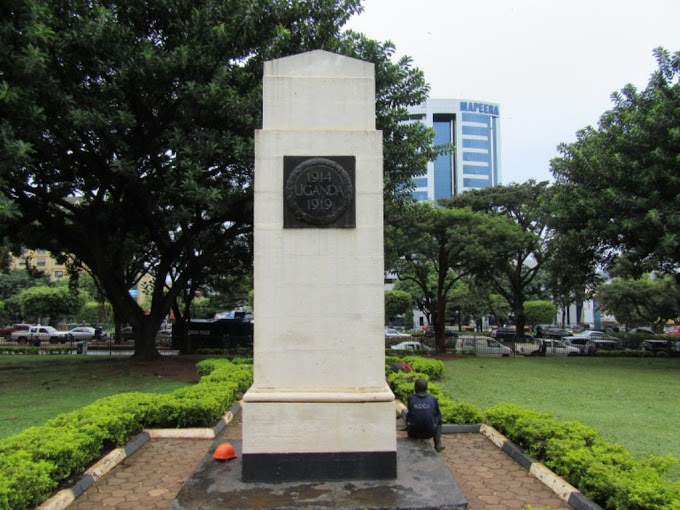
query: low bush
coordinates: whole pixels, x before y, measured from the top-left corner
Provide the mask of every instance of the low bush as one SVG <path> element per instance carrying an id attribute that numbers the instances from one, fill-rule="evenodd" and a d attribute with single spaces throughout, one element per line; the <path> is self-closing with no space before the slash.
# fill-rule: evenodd
<path id="1" fill-rule="evenodd" d="M 180 389 L 170 394 L 127 393 L 104 398 L 75 411 L 59 415 L 42 426 L 30 428 L 0 441 L 0 510 L 20 510 L 33 507 L 47 497 L 58 487 L 81 473 L 107 449 L 124 444 L 130 437 L 149 427 L 192 427 L 213 425 L 252 383 L 252 367 L 243 360 L 237 364 L 225 359 L 203 361 L 197 365 L 201 378 L 198 384 Z"/>
<path id="2" fill-rule="evenodd" d="M 427 374 L 431 381 L 442 377 L 444 370 L 444 365 L 442 361 L 430 358 L 427 358 L 419 356 L 407 356 L 402 359 L 406 363 L 415 371 Z"/>
<path id="3" fill-rule="evenodd" d="M 445 396 L 437 384 L 432 381 L 440 378 L 443 373 L 443 363 L 437 360 L 415 356 L 409 356 L 402 359 L 390 356 L 388 362 L 403 362 L 412 367 L 413 372 L 396 372 L 388 371 L 387 378 L 396 398 L 406 403 L 408 398 L 414 391 L 414 382 L 418 379 L 424 379 L 428 381 L 428 391 L 438 399 L 443 423 L 472 424 L 483 422 L 484 416 L 480 408 L 472 404 L 455 401 Z"/>
<path id="4" fill-rule="evenodd" d="M 622 446 L 610 443 L 603 439 L 595 429 L 576 422 L 558 422 L 549 414 L 528 410 L 516 405 L 504 404 L 485 410 L 486 422 L 517 444 L 528 454 L 536 458 L 576 487 L 587 497 L 607 509 L 654 510 L 667 510 L 680 508 L 680 484 L 670 484 L 665 475 L 676 460 L 670 456 L 665 457 L 651 456 L 640 461 Z"/>
<path id="5" fill-rule="evenodd" d="M 19 346 L 0 346 L 0 354 L 22 354 L 35 355 L 39 354 L 40 349 L 39 347 Z"/>

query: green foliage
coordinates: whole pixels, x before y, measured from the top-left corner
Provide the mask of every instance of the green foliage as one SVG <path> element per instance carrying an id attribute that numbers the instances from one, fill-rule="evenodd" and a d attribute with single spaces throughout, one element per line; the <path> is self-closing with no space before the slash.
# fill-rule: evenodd
<path id="1" fill-rule="evenodd" d="M 459 281 L 469 275 L 493 265 L 492 261 L 499 257 L 497 246 L 507 247 L 499 239 L 507 238 L 513 227 L 503 218 L 497 218 L 475 213 L 466 208 L 454 209 L 436 207 L 427 203 L 418 203 L 402 210 L 398 220 L 398 226 L 391 230 L 392 243 L 397 255 L 392 263 L 392 268 L 402 282 L 410 282 L 415 289 L 397 287 L 409 291 L 420 309 L 429 316 L 434 327 L 436 347 L 438 351 L 445 351 L 445 323 L 447 308 L 447 298 Z"/>
<path id="2" fill-rule="evenodd" d="M 428 391 L 438 399 L 443 422 L 459 424 L 479 423 L 483 421 L 484 415 L 479 407 L 468 403 L 455 401 L 443 394 L 439 386 L 431 380 L 441 377 L 443 370 L 443 362 L 436 360 L 415 356 L 410 356 L 403 358 L 387 356 L 387 379 L 397 399 L 406 402 L 408 398 L 414 391 L 414 382 L 418 379 L 424 379 L 428 381 Z M 388 365 L 393 362 L 404 362 L 413 368 L 413 372 L 392 372 Z"/>
<path id="3" fill-rule="evenodd" d="M 470 403 L 457 401 L 447 398 L 442 398 L 440 401 L 440 408 L 442 415 L 442 419 L 444 423 L 459 424 L 475 424 L 483 422 L 484 418 L 484 414 L 480 407 Z"/>
<path id="4" fill-rule="evenodd" d="M 0 272 L 0 302 L 9 299 L 17 295 L 23 290 L 36 286 L 49 285 L 49 278 L 44 275 L 36 275 L 27 271 L 23 270 L 13 270 L 8 273 L 4 273 Z"/>
<path id="5" fill-rule="evenodd" d="M 492 263 L 484 264 L 476 274 L 478 285 L 486 285 L 494 293 L 503 296 L 514 313 L 517 330 L 523 332 L 526 321 L 524 305 L 535 290 L 536 279 L 543 266 L 552 256 L 556 249 L 553 241 L 555 233 L 551 225 L 553 192 L 548 182 L 538 182 L 530 180 L 525 183 L 491 187 L 467 192 L 446 202 L 448 207 L 468 207 L 479 213 L 483 213 L 499 220 L 504 218 L 506 226 L 494 240 L 495 256 Z"/>
<path id="6" fill-rule="evenodd" d="M 19 346 L 0 346 L 0 354 L 20 354 L 35 355 L 39 354 L 40 349 L 39 347 Z"/>
<path id="7" fill-rule="evenodd" d="M 0 66 L 3 70 L 0 97 L 0 239 L 7 237 L 19 244 L 72 255 L 74 264 L 88 267 L 113 307 L 117 320 L 131 323 L 137 342 L 135 357 L 155 357 L 155 335 L 165 314 L 180 302 L 189 306 L 201 287 L 230 288 L 228 277 L 249 275 L 251 269 L 254 131 L 262 126 L 262 62 L 320 48 L 376 64 L 376 124 L 384 139 L 385 194 L 387 202 L 396 203 L 409 195 L 409 179 L 425 171 L 426 161 L 433 159 L 432 132 L 420 123 L 401 123 L 408 106 L 421 103 L 429 92 L 423 75 L 405 55 L 393 63 L 394 46 L 341 30 L 351 16 L 361 11 L 360 0 L 241 1 L 199 0 L 188 2 L 173 0 L 152 6 L 145 0 L 68 2 L 17 2 L 0 17 Z M 148 311 L 142 308 L 127 294 L 145 272 L 153 277 Z M 246 300 L 247 290 L 239 289 L 233 300 Z"/>
<path id="8" fill-rule="evenodd" d="M 399 315 L 405 315 L 409 313 L 413 305 L 413 298 L 409 293 L 401 290 L 392 290 L 390 291 L 385 291 L 385 324 L 389 324 L 393 319 L 395 317 Z"/>
<path id="9" fill-rule="evenodd" d="M 112 306 L 108 303 L 102 303 L 95 301 L 87 301 L 75 316 L 76 321 L 80 323 L 84 322 L 84 323 L 96 325 L 105 324 L 111 324 L 114 320 Z"/>
<path id="10" fill-rule="evenodd" d="M 527 323 L 531 325 L 542 324 L 552 324 L 555 320 L 557 309 L 553 303 L 548 301 L 526 301 L 524 304 L 524 310 L 526 315 Z"/>
<path id="11" fill-rule="evenodd" d="M 680 301 L 677 283 L 671 277 L 661 278 L 652 278 L 646 275 L 639 279 L 625 278 L 615 278 L 595 288 L 596 297 L 601 309 L 615 316 L 618 321 L 625 324 L 653 324 L 656 331 L 661 330 L 667 320 L 677 318 L 680 314 Z"/>
<path id="12" fill-rule="evenodd" d="M 595 250 L 604 262 L 612 263 L 623 254 L 640 273 L 655 269 L 674 274 L 680 265 L 680 218 L 677 213 L 677 198 L 680 194 L 680 160 L 677 156 L 680 152 L 680 51 L 672 53 L 662 47 L 654 50 L 657 66 L 645 88 L 639 91 L 632 83 L 612 95 L 613 107 L 601 116 L 597 127 L 588 126 L 576 133 L 576 142 L 559 145 L 560 157 L 552 160 L 551 168 L 556 180 L 558 199 L 553 210 L 559 229 L 569 235 L 580 235 L 583 243 Z"/>
<path id="13" fill-rule="evenodd" d="M 86 299 L 86 293 L 83 291 L 72 291 L 66 286 L 48 287 L 50 286 L 35 286 L 26 289 L 21 292 L 18 297 L 21 305 L 23 315 L 27 317 L 52 317 L 52 318 L 77 315 L 84 304 Z"/>
<path id="14" fill-rule="evenodd" d="M 212 426 L 236 399 L 252 382 L 252 367 L 245 363 L 236 365 L 226 360 L 207 360 L 201 363 L 200 372 L 204 375 L 198 384 L 177 390 L 171 394 L 160 395 L 139 393 L 127 393 L 104 398 L 75 411 L 59 415 L 40 427 L 32 427 L 0 441 L 0 510 L 18 510 L 35 506 L 52 492 L 61 483 L 81 472 L 107 448 L 120 445 L 145 428 L 162 426 L 173 427 Z"/>
<path id="15" fill-rule="evenodd" d="M 603 439 L 596 430 L 576 422 L 558 422 L 549 414 L 528 410 L 513 404 L 503 404 L 485 410 L 487 422 L 521 447 L 528 454 L 535 457 L 580 490 L 585 495 L 605 508 L 620 509 L 661 509 L 673 503 L 677 495 L 665 477 L 668 470 L 677 460 L 670 457 L 650 457 L 639 461 L 622 446 L 610 443 Z"/>
<path id="16" fill-rule="evenodd" d="M 57 486 L 57 482 L 51 478 L 50 474 L 56 470 L 56 466 L 52 463 L 44 460 L 36 460 L 31 452 L 20 449 L 0 455 L 0 509 L 7 510 L 17 510 L 31 507 L 47 498 Z"/>
<path id="17" fill-rule="evenodd" d="M 443 375 L 444 367 L 443 362 L 439 360 L 420 356 L 407 356 L 402 359 L 416 372 L 427 374 L 428 378 L 432 380 L 440 379 Z"/>
<path id="18" fill-rule="evenodd" d="M 48 475 L 55 480 L 64 480 L 75 474 L 84 471 L 87 466 L 101 451 L 103 444 L 100 437 L 91 433 L 87 428 L 76 430 L 72 428 L 48 426 L 44 427 L 32 427 L 25 430 L 0 442 L 0 456 L 13 452 L 22 450 L 32 452 L 35 461 L 46 460 L 55 467 Z"/>

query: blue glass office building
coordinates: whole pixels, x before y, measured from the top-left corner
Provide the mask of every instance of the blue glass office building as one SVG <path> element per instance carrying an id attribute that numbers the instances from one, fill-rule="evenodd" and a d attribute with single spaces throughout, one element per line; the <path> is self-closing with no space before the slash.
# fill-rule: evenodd
<path id="1" fill-rule="evenodd" d="M 467 190 L 484 188 L 500 184 L 501 175 L 500 162 L 500 108 L 498 104 L 475 100 L 459 99 L 430 99 L 424 104 L 409 108 L 409 120 L 422 122 L 435 129 L 435 145 L 450 143 L 455 146 L 455 152 L 441 155 L 438 159 L 428 164 L 427 173 L 415 179 L 416 189 L 413 196 L 419 200 L 434 200 L 455 196 Z"/>

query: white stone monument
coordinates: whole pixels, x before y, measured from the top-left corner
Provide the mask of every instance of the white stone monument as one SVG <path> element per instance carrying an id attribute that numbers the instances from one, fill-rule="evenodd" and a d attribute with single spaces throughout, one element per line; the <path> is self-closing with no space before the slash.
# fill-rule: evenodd
<path id="1" fill-rule="evenodd" d="M 254 300 L 254 384 L 243 397 L 243 480 L 247 482 L 271 482 L 297 480 L 387 479 L 396 478 L 396 437 L 394 396 L 384 377 L 383 200 L 382 135 L 375 128 L 375 81 L 373 64 L 319 50 L 265 62 L 263 87 L 263 128 L 255 133 Z"/>

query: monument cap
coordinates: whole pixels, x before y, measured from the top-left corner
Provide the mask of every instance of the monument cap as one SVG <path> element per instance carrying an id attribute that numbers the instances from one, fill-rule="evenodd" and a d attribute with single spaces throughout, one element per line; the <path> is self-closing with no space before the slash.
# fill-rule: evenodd
<path id="1" fill-rule="evenodd" d="M 213 455 L 215 459 L 220 460 L 228 460 L 238 457 L 232 444 L 228 442 L 219 444 Z"/>

